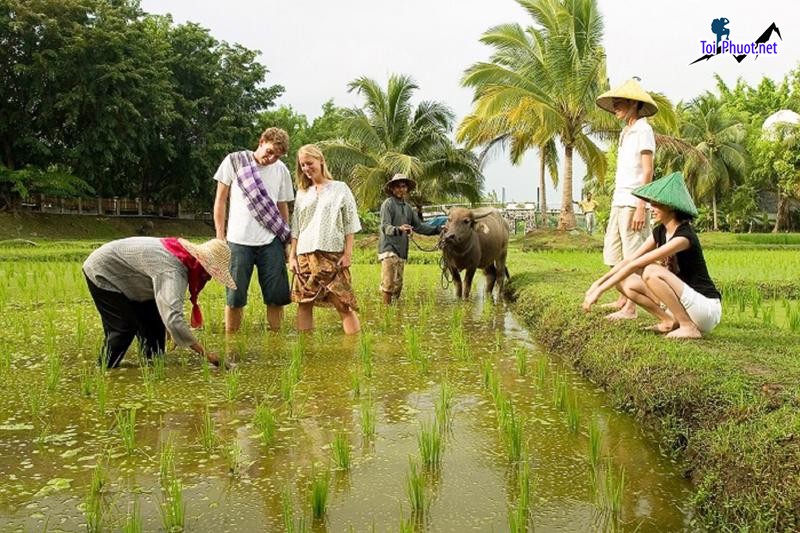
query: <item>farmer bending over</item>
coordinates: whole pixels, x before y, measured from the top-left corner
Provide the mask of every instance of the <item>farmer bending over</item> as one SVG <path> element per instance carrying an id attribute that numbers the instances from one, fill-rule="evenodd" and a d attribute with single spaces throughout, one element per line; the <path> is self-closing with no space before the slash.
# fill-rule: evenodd
<path id="1" fill-rule="evenodd" d="M 606 274 L 592 284 L 586 293 L 582 308 L 587 312 L 605 291 L 615 286 L 631 300 L 659 319 L 659 323 L 647 328 L 665 334 L 670 338 L 698 338 L 714 329 L 721 319 L 721 297 L 708 273 L 700 242 L 690 222 L 698 214 L 681 174 L 677 172 L 633 190 L 633 195 L 649 202 L 652 207 L 656 226 L 645 242 L 633 254 L 616 265 Z M 643 268 L 641 276 L 635 273 Z"/>
<path id="2" fill-rule="evenodd" d="M 383 303 L 388 304 L 400 297 L 403 283 L 404 266 L 408 258 L 409 238 L 412 232 L 428 235 L 434 235 L 439 233 L 439 229 L 431 225 L 423 223 L 414 209 L 406 203 L 406 197 L 416 186 L 415 181 L 401 174 L 396 174 L 386 183 L 385 192 L 390 195 L 382 204 L 380 212 L 380 227 L 378 249 L 378 257 L 381 262 L 381 279 L 380 288 L 383 298 Z"/>
<path id="3" fill-rule="evenodd" d="M 213 239 L 197 246 L 183 239 L 144 237 L 133 237 L 109 242 L 91 253 L 82 266 L 90 292 L 101 318 L 105 335 L 104 347 L 100 362 L 113 369 L 119 365 L 135 336 L 147 359 L 164 351 L 167 330 L 178 347 L 188 346 L 213 364 L 219 365 L 218 355 L 206 351 L 193 335 L 183 315 L 185 293 L 188 286 L 192 308 L 192 327 L 202 326 L 202 315 L 196 299 L 209 279 L 213 278 L 229 288 L 236 288 L 230 274 L 230 250 L 223 240 Z"/>

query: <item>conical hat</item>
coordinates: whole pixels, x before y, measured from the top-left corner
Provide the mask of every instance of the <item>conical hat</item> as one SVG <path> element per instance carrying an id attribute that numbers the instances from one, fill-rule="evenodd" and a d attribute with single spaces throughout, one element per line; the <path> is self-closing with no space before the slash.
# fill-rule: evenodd
<path id="1" fill-rule="evenodd" d="M 655 203 L 665 205 L 671 208 L 682 212 L 694 217 L 698 216 L 698 211 L 684 182 L 681 172 L 674 172 L 674 173 L 656 180 L 648 184 L 638 187 L 632 191 L 633 195 L 644 200 Z"/>
<path id="2" fill-rule="evenodd" d="M 384 189 L 387 194 L 391 194 L 391 189 L 393 185 L 399 182 L 405 182 L 407 185 L 409 193 L 414 190 L 416 186 L 416 182 L 412 179 L 404 175 L 400 174 L 396 174 L 385 184 Z"/>
<path id="3" fill-rule="evenodd" d="M 179 239 L 179 243 L 185 248 L 188 253 L 195 257 L 212 278 L 232 289 L 236 289 L 236 285 L 230 273 L 230 265 L 231 253 L 227 244 L 223 241 L 219 239 L 212 239 L 200 245 L 196 245 L 184 239 Z"/>
<path id="4" fill-rule="evenodd" d="M 620 98 L 632 100 L 644 103 L 638 114 L 639 118 L 651 116 L 657 113 L 658 109 L 656 104 L 650 95 L 641 87 L 637 81 L 633 79 L 629 79 L 619 87 L 608 91 L 599 96 L 596 100 L 597 105 L 610 113 L 614 114 L 613 103 L 612 98 Z"/>

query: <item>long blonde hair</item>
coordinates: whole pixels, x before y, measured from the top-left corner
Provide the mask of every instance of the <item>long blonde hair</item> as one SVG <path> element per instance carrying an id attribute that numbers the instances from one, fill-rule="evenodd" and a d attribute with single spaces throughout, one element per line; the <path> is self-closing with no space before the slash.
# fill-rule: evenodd
<path id="1" fill-rule="evenodd" d="M 328 169 L 324 155 L 317 145 L 313 144 L 306 144 L 299 149 L 297 153 L 296 178 L 296 184 L 299 190 L 307 190 L 312 184 L 312 180 L 302 171 L 300 163 L 300 158 L 302 155 L 306 155 L 320 161 L 322 174 L 327 180 L 334 180 Z"/>

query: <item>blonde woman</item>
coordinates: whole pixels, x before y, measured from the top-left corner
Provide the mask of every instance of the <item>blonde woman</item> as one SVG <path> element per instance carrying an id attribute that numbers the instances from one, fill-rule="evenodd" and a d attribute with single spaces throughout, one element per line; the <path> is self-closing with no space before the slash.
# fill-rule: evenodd
<path id="1" fill-rule="evenodd" d="M 298 150 L 297 159 L 296 179 L 297 190 L 291 226 L 291 248 L 289 258 L 289 268 L 295 274 L 292 286 L 292 300 L 298 304 L 297 327 L 301 332 L 313 329 L 313 306 L 333 306 L 341 317 L 343 329 L 346 334 L 354 334 L 360 330 L 356 299 L 352 286 L 350 268 L 354 243 L 354 234 L 361 229 L 355 200 L 347 184 L 333 179 L 327 167 L 324 156 L 316 145 L 305 145 Z"/>

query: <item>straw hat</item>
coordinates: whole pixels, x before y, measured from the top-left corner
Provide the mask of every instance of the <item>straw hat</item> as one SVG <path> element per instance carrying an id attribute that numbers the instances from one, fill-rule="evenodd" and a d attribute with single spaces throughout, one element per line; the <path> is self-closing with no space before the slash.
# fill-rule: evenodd
<path id="1" fill-rule="evenodd" d="M 619 87 L 608 91 L 599 96 L 596 100 L 597 105 L 610 113 L 614 114 L 613 103 L 613 98 L 619 98 L 633 100 L 644 104 L 637 115 L 640 117 L 646 117 L 651 116 L 657 113 L 658 109 L 656 104 L 650 95 L 641 87 L 637 81 L 633 79 L 629 79 Z"/>
<path id="2" fill-rule="evenodd" d="M 227 244 L 223 241 L 219 239 L 212 239 L 199 245 L 195 245 L 184 239 L 178 239 L 179 243 L 185 248 L 187 252 L 197 259 L 212 278 L 232 289 L 236 289 L 236 285 L 230 274 L 230 263 L 231 253 Z"/>
<path id="3" fill-rule="evenodd" d="M 414 190 L 416 186 L 416 182 L 412 179 L 404 175 L 400 174 L 395 174 L 385 185 L 384 189 L 387 194 L 391 194 L 391 189 L 394 184 L 401 182 L 405 182 L 407 185 L 409 193 Z"/>
<path id="4" fill-rule="evenodd" d="M 694 217 L 698 216 L 698 211 L 684 182 L 681 172 L 675 172 L 669 175 L 642 186 L 638 187 L 632 191 L 633 195 L 644 200 L 655 203 L 665 205 L 675 210 L 680 211 Z"/>

